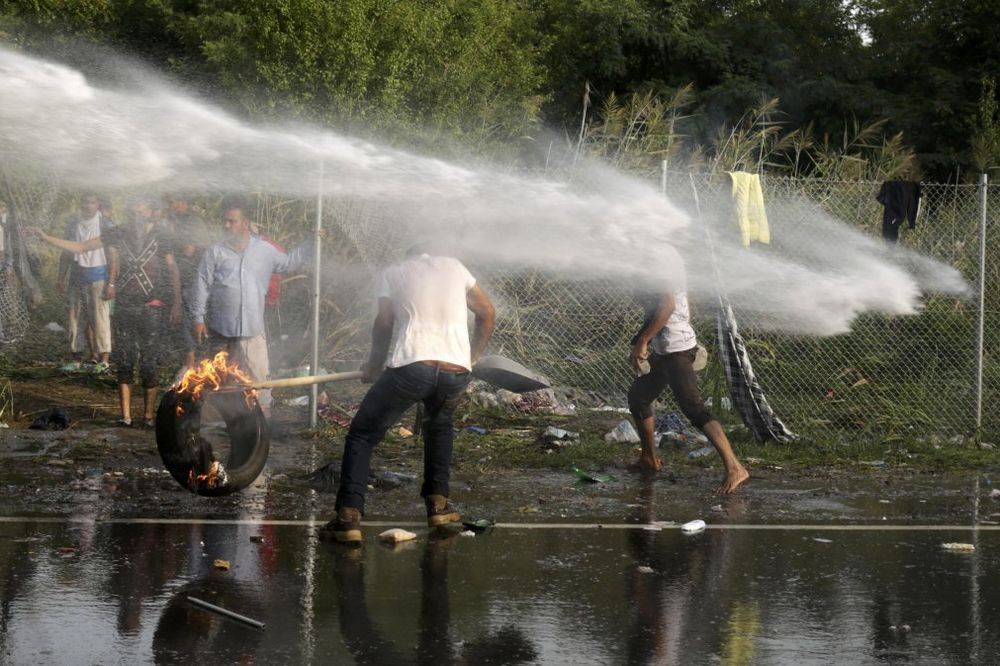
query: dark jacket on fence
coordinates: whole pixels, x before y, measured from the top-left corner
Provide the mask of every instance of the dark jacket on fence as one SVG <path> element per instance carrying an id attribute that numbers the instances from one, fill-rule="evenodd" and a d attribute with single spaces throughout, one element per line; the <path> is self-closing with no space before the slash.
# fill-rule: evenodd
<path id="1" fill-rule="evenodd" d="M 897 241 L 899 228 L 904 220 L 908 221 L 911 229 L 915 227 L 921 194 L 921 187 L 919 182 L 894 180 L 884 182 L 881 187 L 876 199 L 884 207 L 882 237 L 892 241 Z"/>

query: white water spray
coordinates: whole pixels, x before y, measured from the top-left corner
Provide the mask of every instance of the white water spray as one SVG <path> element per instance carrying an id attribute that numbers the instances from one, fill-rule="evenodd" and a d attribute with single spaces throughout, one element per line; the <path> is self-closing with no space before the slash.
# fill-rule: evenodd
<path id="1" fill-rule="evenodd" d="M 373 202 L 423 236 L 455 242 L 457 253 L 481 265 L 546 269 L 569 279 L 644 280 L 649 286 L 673 279 L 675 266 L 663 260 L 663 245 L 676 244 L 687 250 L 691 289 L 704 294 L 716 288 L 704 248 L 691 252 L 702 236 L 685 213 L 666 200 L 654 187 L 605 167 L 593 166 L 574 184 L 483 169 L 474 169 L 385 147 L 325 130 L 251 126 L 152 77 L 124 77 L 137 82 L 120 89 L 96 87 L 79 71 L 0 48 L 0 128 L 0 159 L 24 173 L 55 173 L 69 186 L 92 189 L 150 188 L 196 192 L 267 191 L 301 197 L 314 196 L 321 163 L 325 176 L 321 187 L 328 197 L 348 196 Z M 789 251 L 782 254 L 748 252 L 737 246 L 738 233 L 716 239 L 715 247 L 724 287 L 734 302 L 760 314 L 762 324 L 788 331 L 827 334 L 846 331 L 856 315 L 870 310 L 902 315 L 915 312 L 924 289 L 964 294 L 966 285 L 954 268 L 888 248 L 805 205 L 770 203 L 787 209 L 773 219 L 799 218 L 801 225 L 774 225 L 773 233 Z"/>

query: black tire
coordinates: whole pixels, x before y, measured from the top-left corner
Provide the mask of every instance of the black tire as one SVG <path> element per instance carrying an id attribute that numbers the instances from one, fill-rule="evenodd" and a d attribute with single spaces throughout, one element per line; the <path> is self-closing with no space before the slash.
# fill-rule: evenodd
<path id="1" fill-rule="evenodd" d="M 248 401 L 241 391 L 213 393 L 210 398 L 224 418 L 230 443 L 229 459 L 222 465 L 223 472 L 213 481 L 199 480 L 198 476 L 206 474 L 217 460 L 211 445 L 200 433 L 202 400 L 192 401 L 187 394 L 179 395 L 173 389 L 165 393 L 159 404 L 156 417 L 156 437 L 158 450 L 164 465 L 178 483 L 190 491 L 203 496 L 218 496 L 227 495 L 247 487 L 259 476 L 268 458 L 270 436 L 268 422 L 256 400 Z"/>

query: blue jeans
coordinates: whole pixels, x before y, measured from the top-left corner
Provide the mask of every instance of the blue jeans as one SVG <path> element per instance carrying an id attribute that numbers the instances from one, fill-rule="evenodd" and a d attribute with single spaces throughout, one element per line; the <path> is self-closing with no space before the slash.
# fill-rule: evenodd
<path id="1" fill-rule="evenodd" d="M 455 409 L 460 404 L 471 376 L 468 372 L 457 373 L 438 369 L 418 362 L 403 367 L 386 369 L 368 391 L 351 423 L 346 439 L 336 503 L 336 508 L 354 507 L 363 513 L 373 448 L 383 439 L 386 432 L 408 408 L 419 401 L 425 406 L 422 427 L 424 438 L 424 476 L 421 495 L 449 495 L 449 483 L 454 434 L 452 420 Z"/>

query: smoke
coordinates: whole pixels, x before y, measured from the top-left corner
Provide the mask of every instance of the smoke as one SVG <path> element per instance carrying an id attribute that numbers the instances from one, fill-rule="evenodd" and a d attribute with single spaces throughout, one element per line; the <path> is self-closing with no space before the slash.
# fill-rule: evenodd
<path id="1" fill-rule="evenodd" d="M 695 293 L 713 293 L 720 285 L 736 303 L 758 315 L 762 325 L 787 331 L 826 334 L 846 331 L 857 314 L 873 311 L 904 315 L 918 310 L 922 292 L 932 290 L 962 295 L 968 287 L 955 270 L 921 256 L 892 248 L 852 230 L 802 201 L 768 203 L 776 249 L 751 253 L 737 246 L 738 234 L 724 226 L 722 209 L 683 212 L 649 185 L 599 164 L 588 164 L 575 175 L 572 183 L 458 165 L 319 129 L 252 126 L 148 74 L 122 73 L 115 87 L 94 85 L 80 71 L 0 48 L 0 127 L 0 155 L 6 164 L 39 176 L 55 173 L 66 186 L 98 190 L 146 188 L 191 192 L 265 191 L 312 198 L 321 186 L 324 195 L 370 201 L 415 236 L 450 240 L 460 255 L 482 265 L 510 268 L 540 268 L 574 280 L 613 279 L 648 288 L 682 279 L 670 249 L 675 246 L 686 256 L 689 285 Z"/>

